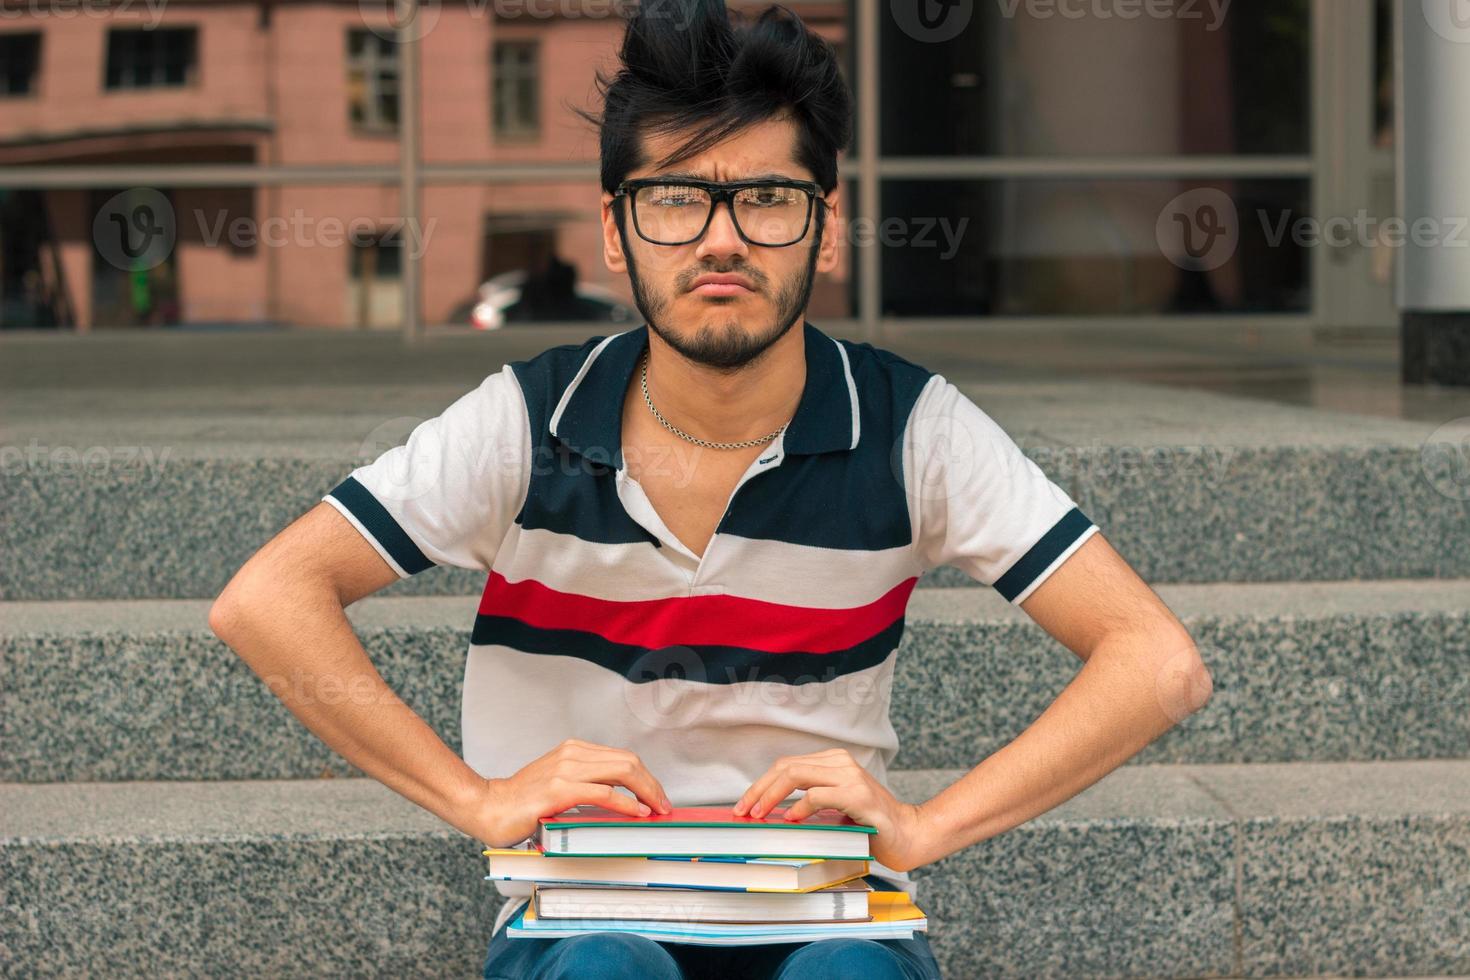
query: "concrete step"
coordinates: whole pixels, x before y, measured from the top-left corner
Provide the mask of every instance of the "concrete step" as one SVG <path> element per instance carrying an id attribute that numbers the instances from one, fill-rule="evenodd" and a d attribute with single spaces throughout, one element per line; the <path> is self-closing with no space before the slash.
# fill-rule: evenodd
<path id="1" fill-rule="evenodd" d="M 1470 683 L 1470 580 L 1440 581 L 1182 585 L 1160 587 L 1159 592 L 1190 628 L 1215 678 L 1211 703 L 1145 749 L 1135 761 L 1194 763 L 1470 757 L 1470 714 L 1464 710 Z M 0 695 L 5 703 L 0 745 L 0 780 L 22 782 L 155 779 L 255 779 L 355 773 L 295 719 L 256 676 L 207 629 L 204 599 L 0 603 Z M 906 768 L 968 767 L 1014 738 L 1042 712 L 1080 668 L 1080 661 L 988 589 L 931 589 L 915 593 L 898 662 L 891 715 L 903 745 L 897 764 Z M 464 656 L 476 604 L 470 597 L 373 597 L 348 610 L 371 657 L 391 686 L 457 749 Z"/>
<path id="2" fill-rule="evenodd" d="M 920 906 L 931 916 L 931 940 L 947 977 L 1440 975 L 1470 973 L 1470 760 L 1126 767 L 1030 823 L 916 871 Z M 478 976 L 499 898 L 483 874 L 477 843 L 369 780 L 0 785 L 0 943 L 6 975 Z M 896 772 L 894 790 L 903 799 L 922 802 L 964 774 L 959 769 Z"/>
<path id="3" fill-rule="evenodd" d="M 464 361 L 457 381 L 433 374 L 405 382 L 388 353 L 378 352 L 383 379 L 361 382 L 373 364 L 357 365 L 351 380 L 315 385 L 260 378 L 199 380 L 173 361 L 138 371 L 149 383 L 133 382 L 113 368 L 76 367 L 86 381 L 45 385 L 12 366 L 13 387 L 0 395 L 0 495 L 7 519 L 0 521 L 0 599 L 202 598 L 215 595 L 250 554 L 360 464 L 404 440 L 415 422 L 438 413 L 499 363 L 492 353 Z M 1293 581 L 1470 576 L 1470 486 L 1431 440 L 1431 423 L 1375 418 L 1125 382 L 970 381 L 961 385 L 1096 520 L 1111 541 L 1150 582 Z M 448 568 L 430 570 L 390 588 L 393 595 L 476 594 L 484 584 L 481 574 Z M 948 568 L 926 580 L 925 585 L 957 586 L 971 583 Z M 275 364 L 289 381 L 299 375 L 261 353 L 249 363 Z"/>

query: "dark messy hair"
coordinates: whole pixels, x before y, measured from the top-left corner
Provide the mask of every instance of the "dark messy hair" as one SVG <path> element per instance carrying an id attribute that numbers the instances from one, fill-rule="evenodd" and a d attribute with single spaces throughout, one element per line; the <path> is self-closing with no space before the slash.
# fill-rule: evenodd
<path id="1" fill-rule="evenodd" d="M 646 132 L 667 135 L 694 128 L 693 134 L 654 167 L 660 170 L 704 151 L 750 125 L 789 113 L 799 131 L 794 159 L 809 170 L 825 192 L 837 184 L 837 153 L 848 145 L 851 134 L 851 94 L 839 71 L 837 54 L 830 43 L 807 28 L 798 15 L 778 3 L 765 9 L 752 21 L 739 11 L 728 11 L 723 0 L 645 0 L 629 18 L 620 53 L 621 67 L 611 78 L 598 70 L 595 83 L 604 103 L 602 113 L 574 110 L 599 128 L 602 188 L 611 194 L 628 173 L 644 164 L 641 138 Z"/>

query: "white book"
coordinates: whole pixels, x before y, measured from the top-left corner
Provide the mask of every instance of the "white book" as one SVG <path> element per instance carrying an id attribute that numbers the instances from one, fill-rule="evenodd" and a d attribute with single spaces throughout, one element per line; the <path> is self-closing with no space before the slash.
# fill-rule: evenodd
<path id="1" fill-rule="evenodd" d="M 624 920 L 776 924 L 863 921 L 869 920 L 868 895 L 874 889 L 864 881 L 852 881 L 805 893 L 777 893 L 612 885 L 537 885 L 534 892 L 535 916 L 541 920 Z"/>

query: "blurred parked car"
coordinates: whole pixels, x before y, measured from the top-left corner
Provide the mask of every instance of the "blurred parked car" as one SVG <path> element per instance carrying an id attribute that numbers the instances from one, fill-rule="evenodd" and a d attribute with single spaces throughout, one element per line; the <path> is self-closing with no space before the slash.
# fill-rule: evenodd
<path id="1" fill-rule="evenodd" d="M 469 307 L 469 322 L 477 330 L 495 330 L 512 324 L 554 321 L 582 321 L 631 322 L 636 319 L 636 312 L 620 301 L 612 291 L 592 283 L 575 283 L 575 266 L 555 259 L 546 272 L 529 276 L 526 270 L 513 270 L 493 277 L 479 286 L 478 297 Z"/>

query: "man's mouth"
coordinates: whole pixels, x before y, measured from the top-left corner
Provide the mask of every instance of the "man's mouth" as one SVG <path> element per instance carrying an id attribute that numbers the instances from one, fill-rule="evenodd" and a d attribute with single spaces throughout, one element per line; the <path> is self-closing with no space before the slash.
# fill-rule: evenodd
<path id="1" fill-rule="evenodd" d="M 744 277 L 733 274 L 704 274 L 695 280 L 691 291 L 697 295 L 710 296 L 727 296 L 740 295 L 755 291 Z"/>

